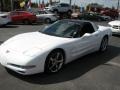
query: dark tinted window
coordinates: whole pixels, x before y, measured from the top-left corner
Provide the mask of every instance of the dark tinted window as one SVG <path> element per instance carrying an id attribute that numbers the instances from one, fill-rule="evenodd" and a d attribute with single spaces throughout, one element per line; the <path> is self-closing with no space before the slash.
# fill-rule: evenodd
<path id="1" fill-rule="evenodd" d="M 43 11 L 39 11 L 39 14 L 45 14 L 45 12 Z"/>
<path id="2" fill-rule="evenodd" d="M 93 27 L 91 23 L 85 23 L 82 28 L 80 32 L 80 36 L 82 36 L 86 33 L 91 33 L 95 32 Z"/>
<path id="3" fill-rule="evenodd" d="M 18 12 L 11 12 L 10 15 L 15 16 L 13 15 L 18 15 Z"/>
<path id="4" fill-rule="evenodd" d="M 61 4 L 61 7 L 68 7 L 70 5 L 66 4 Z"/>

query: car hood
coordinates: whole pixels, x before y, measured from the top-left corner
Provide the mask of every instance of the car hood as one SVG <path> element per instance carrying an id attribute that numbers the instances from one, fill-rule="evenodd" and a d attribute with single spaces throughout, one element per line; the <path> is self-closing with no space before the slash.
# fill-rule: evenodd
<path id="1" fill-rule="evenodd" d="M 112 21 L 107 24 L 114 26 L 112 25 L 120 25 L 120 21 L 116 20 L 114 21 Z"/>
<path id="2" fill-rule="evenodd" d="M 5 16 L 9 14 L 6 13 L 1 13 L 0 16 Z"/>
<path id="3" fill-rule="evenodd" d="M 55 46 L 66 42 L 67 40 L 67 38 L 64 38 L 52 36 L 40 33 L 41 32 L 33 32 L 29 33 L 26 33 L 18 35 L 15 36 L 10 39 L 9 39 L 0 46 L 6 49 L 9 49 L 14 51 L 22 53 L 28 50 L 32 50 L 33 48 L 42 49 L 51 48 Z"/>

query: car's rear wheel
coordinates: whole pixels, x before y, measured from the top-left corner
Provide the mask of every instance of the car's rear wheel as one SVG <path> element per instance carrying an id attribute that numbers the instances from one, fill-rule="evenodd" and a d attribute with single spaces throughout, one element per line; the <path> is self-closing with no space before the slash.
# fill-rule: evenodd
<path id="1" fill-rule="evenodd" d="M 58 14 L 58 10 L 55 9 L 53 12 L 55 12 L 53 13 L 57 15 Z"/>
<path id="2" fill-rule="evenodd" d="M 25 19 L 24 21 L 23 19 L 23 23 L 26 25 L 30 24 L 31 22 L 29 20 Z"/>
<path id="3" fill-rule="evenodd" d="M 54 73 L 59 71 L 62 67 L 64 63 L 65 59 L 65 57 L 62 51 L 60 50 L 55 50 L 51 52 L 48 56 L 46 60 L 45 67 L 45 72 L 50 73 Z"/>
<path id="4" fill-rule="evenodd" d="M 46 20 L 45 18 L 45 23 L 50 23 L 51 21 L 50 17 L 49 19 L 48 17 Z"/>
<path id="5" fill-rule="evenodd" d="M 108 37 L 106 35 L 102 40 L 100 47 L 100 50 L 98 51 L 102 52 L 106 51 L 108 46 Z"/>
<path id="6" fill-rule="evenodd" d="M 71 15 L 72 13 L 72 11 L 70 9 L 67 13 L 69 14 L 67 15 Z"/>

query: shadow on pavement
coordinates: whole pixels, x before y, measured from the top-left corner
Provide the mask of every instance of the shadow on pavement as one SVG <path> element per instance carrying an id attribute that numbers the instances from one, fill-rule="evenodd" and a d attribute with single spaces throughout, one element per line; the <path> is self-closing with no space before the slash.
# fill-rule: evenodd
<path id="1" fill-rule="evenodd" d="M 120 33 L 119 35 L 115 34 L 111 36 L 118 37 L 120 38 Z"/>
<path id="2" fill-rule="evenodd" d="M 5 41 L 0 41 L 0 46 L 3 42 Z"/>
<path id="3" fill-rule="evenodd" d="M 4 26 L 0 26 L 0 28 L 18 28 L 20 26 L 14 25 L 8 25 Z"/>
<path id="4" fill-rule="evenodd" d="M 99 66 L 100 65 L 104 65 L 104 64 L 112 59 L 117 56 L 120 55 L 120 49 L 119 47 L 109 46 L 108 50 L 106 52 L 102 53 L 100 53 L 96 52 L 83 57 L 78 59 L 75 61 L 73 61 L 73 62 L 66 65 L 64 67 L 60 72 L 53 74 L 47 75 L 49 74 L 44 74 L 44 73 L 28 76 L 23 76 L 16 73 L 10 70 L 8 72 L 17 78 L 18 78 L 24 81 L 35 84 L 51 84 L 63 82 L 79 78 L 80 77 L 91 70 Z"/>
<path id="5" fill-rule="evenodd" d="M 33 26 L 37 25 L 35 26 L 40 25 L 44 25 L 45 23 L 40 22 L 38 23 L 27 24 L 21 23 L 12 23 L 12 25 L 20 25 L 29 26 Z"/>

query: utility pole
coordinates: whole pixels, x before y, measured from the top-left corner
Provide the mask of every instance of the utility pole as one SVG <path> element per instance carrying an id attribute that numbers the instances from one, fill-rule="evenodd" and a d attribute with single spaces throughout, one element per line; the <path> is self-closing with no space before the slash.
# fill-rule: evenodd
<path id="1" fill-rule="evenodd" d="M 49 5 L 52 5 L 52 0 L 49 0 Z"/>
<path id="2" fill-rule="evenodd" d="M 13 11 L 13 0 L 11 0 L 11 11 Z"/>
<path id="3" fill-rule="evenodd" d="M 0 0 L 0 11 L 4 10 L 3 9 L 3 2 L 4 1 Z"/>
<path id="4" fill-rule="evenodd" d="M 117 9 L 119 12 L 119 0 L 118 0 Z"/>
<path id="5" fill-rule="evenodd" d="M 73 0 L 70 0 L 70 6 L 72 2 L 72 1 Z"/>

